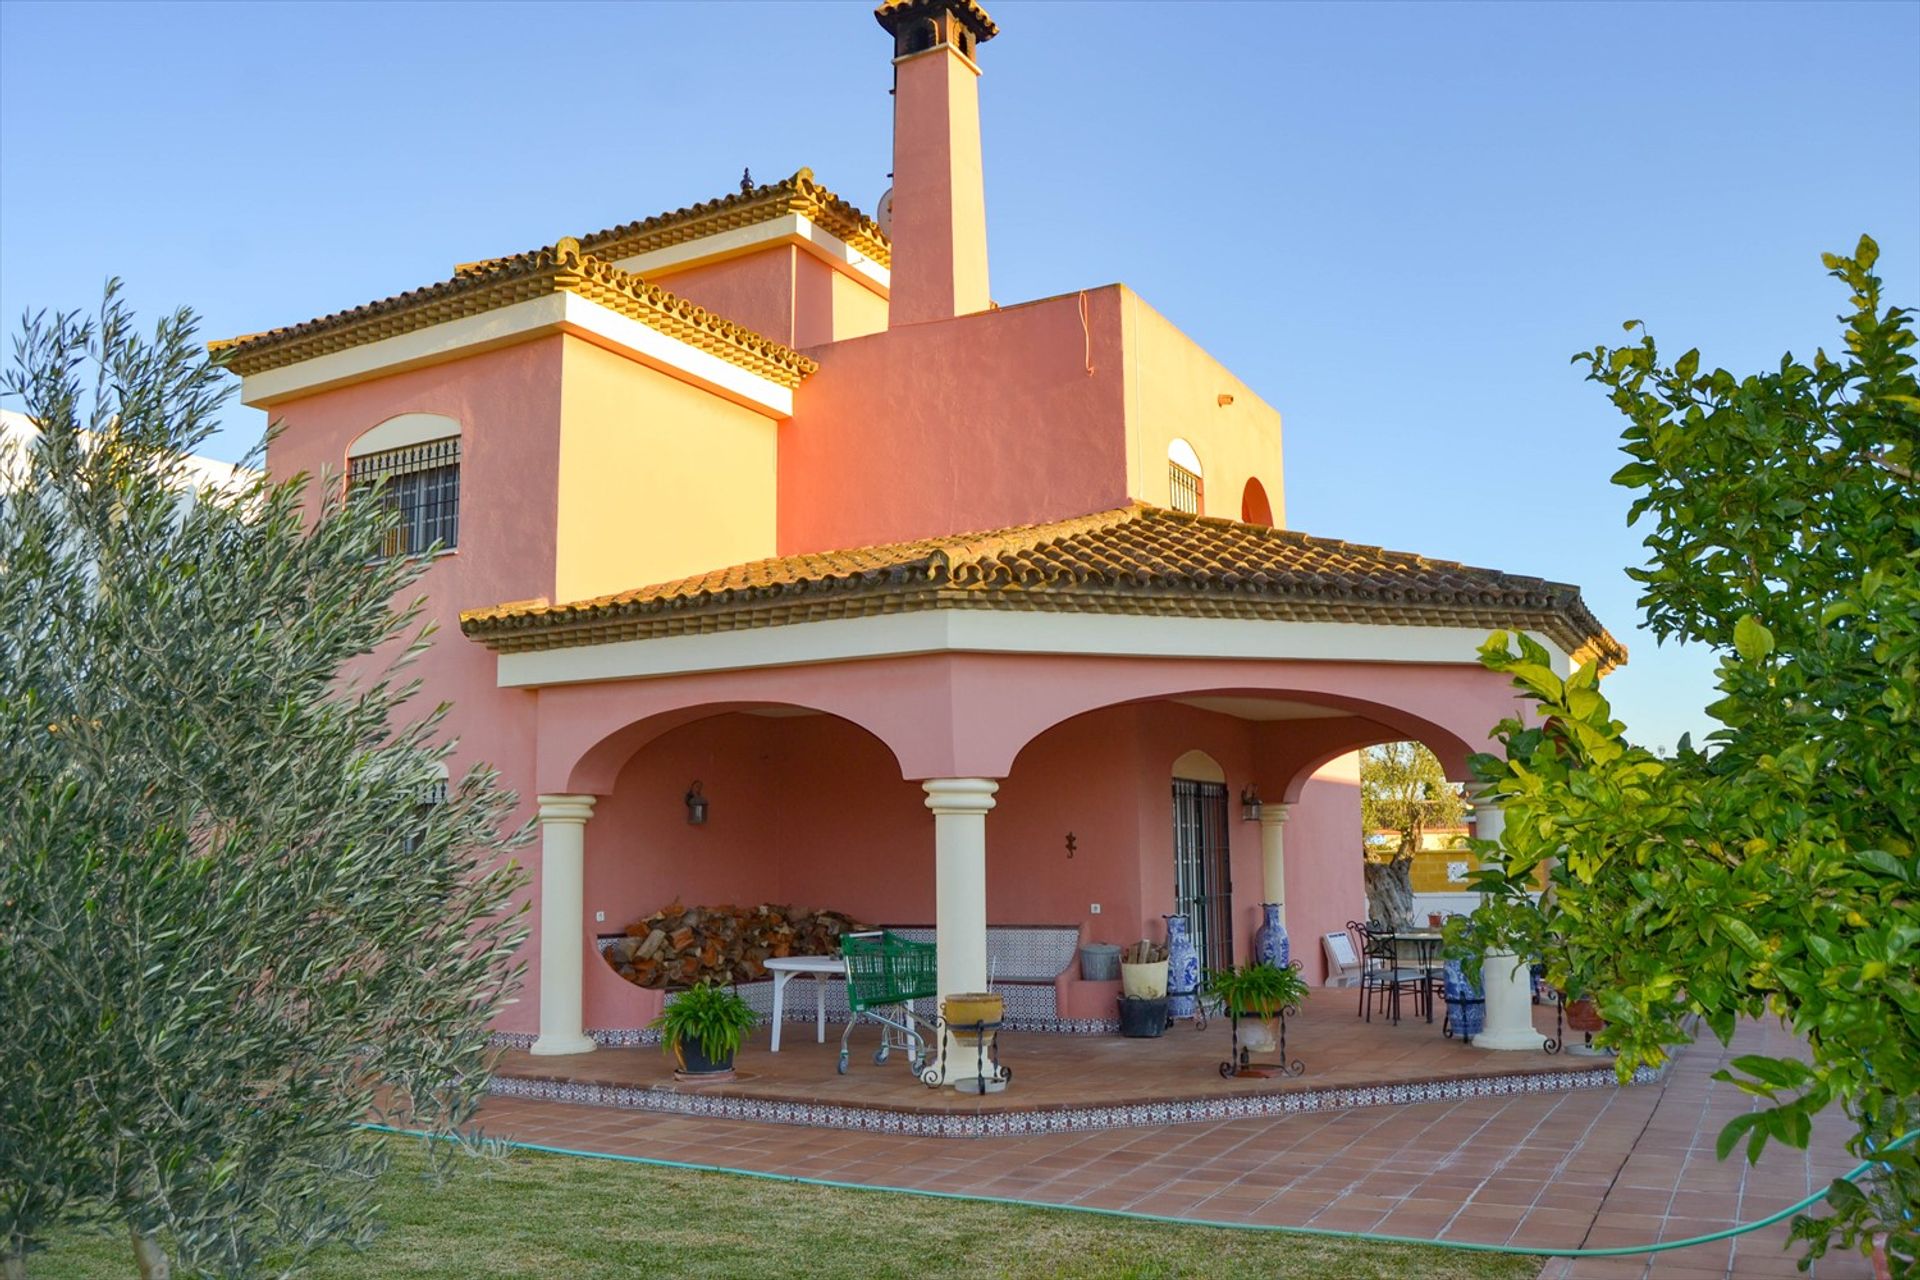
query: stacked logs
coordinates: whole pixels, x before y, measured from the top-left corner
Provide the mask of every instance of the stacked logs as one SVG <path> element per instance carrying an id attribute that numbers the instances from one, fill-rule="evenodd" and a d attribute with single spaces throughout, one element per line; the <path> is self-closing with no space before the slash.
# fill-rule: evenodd
<path id="1" fill-rule="evenodd" d="M 745 983 L 767 977 L 766 960 L 789 955 L 838 955 L 840 935 L 867 927 L 844 914 L 830 911 L 805 911 L 782 905 L 689 907 L 677 902 L 626 927 L 624 936 L 606 947 L 606 959 L 624 979 L 646 988 L 684 989 L 706 981 Z"/>

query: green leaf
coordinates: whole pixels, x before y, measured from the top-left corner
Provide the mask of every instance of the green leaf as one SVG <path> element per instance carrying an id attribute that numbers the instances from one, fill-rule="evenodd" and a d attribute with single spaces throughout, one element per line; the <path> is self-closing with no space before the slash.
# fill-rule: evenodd
<path id="1" fill-rule="evenodd" d="M 1770 630 L 1762 624 L 1751 614 L 1741 616 L 1734 629 L 1734 641 L 1736 650 L 1743 661 L 1751 665 L 1760 663 L 1774 650 L 1774 638 Z"/>
<path id="2" fill-rule="evenodd" d="M 1744 952 L 1756 959 L 1764 958 L 1766 953 L 1765 945 L 1751 927 L 1738 918 L 1722 913 L 1716 913 L 1713 918 L 1718 925 L 1734 939 Z"/>
<path id="3" fill-rule="evenodd" d="M 1777 1088 L 1800 1088 L 1811 1078 L 1811 1073 L 1804 1063 L 1791 1059 L 1776 1058 L 1762 1055 L 1744 1055 L 1732 1059 L 1730 1066 Z"/>
<path id="4" fill-rule="evenodd" d="M 1759 1119 L 1760 1112 L 1747 1112 L 1736 1116 L 1722 1128 L 1716 1140 L 1716 1155 L 1718 1159 L 1724 1161 L 1745 1134 L 1755 1126 Z"/>
<path id="5" fill-rule="evenodd" d="M 1914 883 L 1915 876 L 1913 869 L 1909 865 L 1885 851 L 1877 849 L 1864 849 L 1856 852 L 1856 858 L 1862 864 L 1908 883 Z"/>

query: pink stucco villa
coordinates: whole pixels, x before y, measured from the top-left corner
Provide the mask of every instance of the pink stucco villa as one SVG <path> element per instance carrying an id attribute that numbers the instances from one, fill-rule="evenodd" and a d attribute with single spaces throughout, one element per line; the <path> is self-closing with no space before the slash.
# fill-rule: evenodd
<path id="1" fill-rule="evenodd" d="M 510 256 L 457 266 L 446 280 L 303 323 L 214 344 L 252 404 L 285 426 L 268 454 L 271 470 L 388 477 L 408 514 L 402 549 L 445 543 L 423 586 L 444 631 L 421 668 L 428 697 L 452 702 L 461 763 L 492 762 L 540 824 L 529 990 L 499 1028 L 542 1054 L 578 1053 L 647 1023 L 662 997 L 625 982 L 599 958 L 593 939 L 669 902 L 787 902 L 937 928 L 941 990 L 978 991 L 988 980 L 988 926 L 1048 924 L 1106 943 L 1161 936 L 1163 914 L 1191 914 L 1210 966 L 1244 957 L 1263 902 L 1281 903 L 1309 982 L 1325 977 L 1317 937 L 1364 913 L 1355 751 L 1386 739 L 1424 741 L 1456 776 L 1514 701 L 1507 683 L 1476 665 L 1475 648 L 1493 628 L 1528 631 L 1564 663 L 1625 658 L 1569 585 L 1319 538 L 1286 527 L 1281 414 L 1124 284 L 1042 299 L 996 299 L 990 288 L 977 93 L 993 22 L 974 0 L 892 0 L 877 11 L 894 70 L 892 188 L 875 221 L 801 171 L 790 178 Z M 1035 1019 L 1094 1029 L 1113 1016 L 1114 987 L 1065 973 Z M 708 818 L 688 821 L 696 788 Z"/>

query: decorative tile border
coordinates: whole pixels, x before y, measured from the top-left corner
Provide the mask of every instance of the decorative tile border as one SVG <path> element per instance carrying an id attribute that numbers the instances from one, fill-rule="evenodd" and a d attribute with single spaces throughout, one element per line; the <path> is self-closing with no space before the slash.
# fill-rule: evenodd
<path id="1" fill-rule="evenodd" d="M 720 1119 L 753 1121 L 909 1136 L 967 1138 L 1015 1136 L 1283 1116 L 1373 1106 L 1498 1097 L 1612 1086 L 1615 1082 L 1610 1066 L 1589 1070 L 1506 1074 L 1369 1086 L 1292 1089 L 1264 1093 L 1083 1107 L 1015 1109 L 980 1112 L 918 1111 L 677 1091 L 669 1087 L 612 1085 L 523 1076 L 494 1076 L 489 1092 L 500 1096 Z M 1643 1067 L 1635 1072 L 1630 1085 L 1657 1084 L 1666 1070 Z"/>

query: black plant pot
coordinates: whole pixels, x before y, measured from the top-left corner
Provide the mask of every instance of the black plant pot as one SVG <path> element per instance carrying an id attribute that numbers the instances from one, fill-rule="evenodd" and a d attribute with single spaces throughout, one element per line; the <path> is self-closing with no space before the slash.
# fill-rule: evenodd
<path id="1" fill-rule="evenodd" d="M 688 1038 L 679 1041 L 675 1044 L 674 1054 L 678 1069 L 675 1074 L 688 1077 L 714 1077 L 732 1075 L 734 1068 L 734 1053 L 728 1052 L 721 1061 L 715 1061 L 707 1057 L 697 1040 Z"/>
<path id="2" fill-rule="evenodd" d="M 1121 1034 L 1133 1038 L 1157 1038 L 1163 1035 L 1168 1025 L 1168 998 L 1143 999 L 1122 997 L 1119 1001 Z"/>

